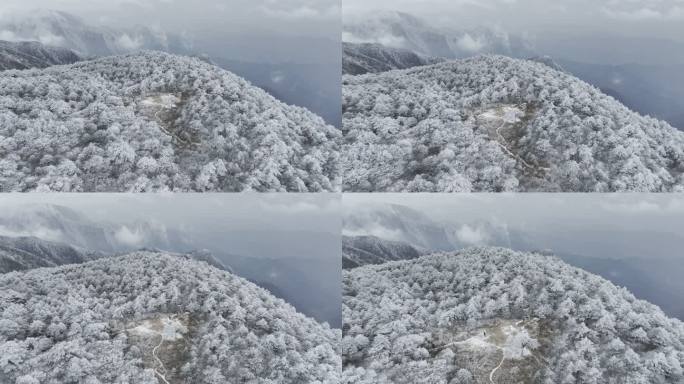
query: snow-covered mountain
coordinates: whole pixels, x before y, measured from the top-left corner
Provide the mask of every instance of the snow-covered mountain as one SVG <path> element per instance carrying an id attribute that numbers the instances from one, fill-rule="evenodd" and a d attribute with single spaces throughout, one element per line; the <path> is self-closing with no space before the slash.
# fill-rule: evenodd
<path id="1" fill-rule="evenodd" d="M 338 147 L 339 131 L 305 109 L 286 105 L 235 75 L 198 59 L 155 52 L 140 53 L 108 57 L 69 65 L 9 74 L 0 72 L 2 105 L 0 109 L 0 191 L 247 191 L 339 191 L 340 177 Z"/>
<path id="2" fill-rule="evenodd" d="M 571 382 L 576 383 L 680 383 L 684 378 L 684 322 L 666 317 L 658 307 L 637 299 L 630 293 L 597 276 L 567 265 L 555 257 L 532 253 L 521 253 L 502 248 L 472 248 L 456 253 L 433 254 L 416 259 L 361 267 L 343 272 L 343 381 L 351 383 L 478 383 L 482 382 L 553 383 Z"/>
<path id="3" fill-rule="evenodd" d="M 228 382 L 337 383 L 340 379 L 339 330 L 334 330 L 298 313 L 289 305 L 248 281 L 182 255 L 145 252 L 137 252 L 125 256 L 103 259 L 78 265 L 0 274 L 0 306 L 3 310 L 0 320 L 0 382 L 134 382 L 138 383 L 179 382 L 206 383 Z"/>
<path id="4" fill-rule="evenodd" d="M 37 268 L 58 266 L 68 264 L 76 264 L 94 260 L 103 256 L 101 253 L 86 250 L 62 243 L 47 241 L 34 237 L 12 237 L 0 236 L 0 274 L 15 271 L 27 270 Z"/>
<path id="5" fill-rule="evenodd" d="M 0 38 L 13 41 L 38 41 L 44 44 L 57 46 L 73 50 L 83 56 L 106 56 L 120 54 L 143 49 L 158 50 L 180 54 L 191 54 L 192 43 L 183 36 L 170 34 L 143 26 L 136 26 L 132 28 L 113 28 L 101 26 L 91 25 L 79 17 L 65 12 L 52 10 L 36 10 L 26 13 L 5 14 L 0 20 Z"/>
<path id="6" fill-rule="evenodd" d="M 372 236 L 381 238 L 385 240 L 409 243 L 415 247 L 423 249 L 452 250 L 457 248 L 453 238 L 448 227 L 441 223 L 436 222 L 423 213 L 409 207 L 397 204 L 370 204 L 346 210 L 343 217 L 343 234 L 350 236 Z"/>
<path id="7" fill-rule="evenodd" d="M 472 29 L 442 28 L 436 27 L 430 22 L 403 12 L 385 11 L 379 11 L 357 16 L 345 18 L 343 29 L 343 41 L 353 43 L 376 43 L 389 47 L 406 49 L 428 57 L 463 58 L 479 54 L 497 54 L 520 58 L 525 58 L 537 55 L 531 43 L 521 36 L 510 34 L 500 29 L 481 27 Z"/>
<path id="8" fill-rule="evenodd" d="M 414 259 L 429 252 L 418 248 L 404 242 L 387 240 L 374 236 L 342 236 L 342 265 L 343 269 L 349 269 L 370 264 L 379 264 L 390 261 L 405 260 Z"/>
<path id="9" fill-rule="evenodd" d="M 377 73 L 397 69 L 405 69 L 414 67 L 439 63 L 444 61 L 444 59 L 424 56 L 409 50 L 405 49 L 387 47 L 376 43 L 351 43 L 343 42 L 343 57 L 342 66 L 343 74 L 352 75 L 358 75 L 368 73 Z"/>
<path id="10" fill-rule="evenodd" d="M 81 59 L 76 53 L 68 49 L 44 45 L 38 42 L 12 42 L 0 40 L 0 71 L 4 70 L 13 69 L 21 70 L 32 68 L 44 68 L 54 65 L 73 64 Z"/>
<path id="11" fill-rule="evenodd" d="M 581 191 L 585 192 L 630 191 L 678 191 L 684 188 L 684 134 L 662 121 L 639 115 L 592 86 L 568 74 L 537 62 L 498 56 L 480 56 L 473 58 L 405 70 L 358 76 L 345 76 L 343 80 L 343 129 L 345 136 L 341 152 L 345 191 Z"/>

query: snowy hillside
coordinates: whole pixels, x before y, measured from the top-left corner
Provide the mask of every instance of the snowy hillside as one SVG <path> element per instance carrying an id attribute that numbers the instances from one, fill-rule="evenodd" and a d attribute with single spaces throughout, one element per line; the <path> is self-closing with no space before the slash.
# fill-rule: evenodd
<path id="1" fill-rule="evenodd" d="M 45 68 L 53 65 L 72 64 L 82 59 L 77 54 L 68 49 L 57 47 L 47 46 L 37 42 L 12 42 L 0 40 L 0 71 L 4 70 L 13 69 L 19 70 L 33 68 Z"/>
<path id="2" fill-rule="evenodd" d="M 69 264 L 76 264 L 94 260 L 104 255 L 97 252 L 89 251 L 61 243 L 47 241 L 33 237 L 10 237 L 0 236 L 0 274 L 15 271 L 25 270 L 44 267 L 51 267 Z"/>
<path id="3" fill-rule="evenodd" d="M 0 275 L 0 306 L 4 309 L 0 321 L 0 382 L 54 382 L 216 383 L 220 382 L 337 383 L 340 375 L 339 332 L 297 313 L 291 306 L 241 278 L 180 255 L 140 252 L 116 258 L 104 259 L 79 265 Z"/>
<path id="4" fill-rule="evenodd" d="M 343 118 L 345 137 L 342 149 L 345 191 L 640 191 L 678 191 L 684 187 L 684 134 L 664 122 L 634 113 L 612 98 L 572 76 L 541 63 L 498 56 L 479 57 L 399 71 L 357 76 L 345 76 L 343 82 Z"/>
<path id="5" fill-rule="evenodd" d="M 191 42 L 181 36 L 171 34 L 141 26 L 125 29 L 110 28 L 101 26 L 91 25 L 79 17 L 66 12 L 50 10 L 38 10 L 28 13 L 13 13 L 3 14 L 0 18 L 0 35 L 5 39 L 15 41 L 38 41 L 44 44 L 66 48 L 74 51 L 83 56 L 104 56 L 120 54 L 143 49 L 161 50 L 174 53 L 183 54 L 191 53 Z"/>
<path id="6" fill-rule="evenodd" d="M 597 276 L 569 266 L 555 257 L 529 253 L 521 253 L 502 248 L 474 248 L 457 253 L 433 254 L 418 259 L 357 268 L 343 273 L 343 382 L 351 383 L 682 383 L 684 361 L 684 322 L 666 317 L 658 307 L 636 299 L 627 291 Z"/>
<path id="7" fill-rule="evenodd" d="M 339 131 L 305 109 L 285 105 L 237 76 L 197 59 L 154 52 L 142 52 L 38 70 L 0 74 L 0 191 L 248 191 L 338 191 L 340 177 L 337 142 Z"/>
<path id="8" fill-rule="evenodd" d="M 435 27 L 432 21 L 419 18 L 403 12 L 382 11 L 345 18 L 343 28 L 343 41 L 353 43 L 375 43 L 394 48 L 406 49 L 428 57 L 463 58 L 479 54 L 499 54 L 513 57 L 524 58 L 536 55 L 531 43 L 524 38 L 496 28 L 481 27 L 472 29 L 446 28 Z"/>
<path id="9" fill-rule="evenodd" d="M 424 56 L 405 49 L 386 47 L 380 44 L 366 43 L 358 44 L 343 42 L 343 57 L 342 66 L 343 74 L 354 75 L 369 73 L 377 73 L 397 69 L 406 69 L 418 66 L 434 64 L 444 61 L 443 59 Z"/>
<path id="10" fill-rule="evenodd" d="M 428 216 L 418 210 L 399 204 L 368 204 L 344 211 L 343 221 L 343 233 L 348 236 L 364 236 L 368 235 L 382 238 L 388 240 L 404 242 L 423 249 L 451 250 L 457 247 L 450 235 L 448 228 L 444 224 L 436 222 Z"/>
<path id="11" fill-rule="evenodd" d="M 416 258 L 426 253 L 427 251 L 414 247 L 407 243 L 396 241 L 385 240 L 375 236 L 342 236 L 342 263 L 343 269 L 349 269 L 370 264 L 379 264 L 390 261 L 407 260 Z"/>

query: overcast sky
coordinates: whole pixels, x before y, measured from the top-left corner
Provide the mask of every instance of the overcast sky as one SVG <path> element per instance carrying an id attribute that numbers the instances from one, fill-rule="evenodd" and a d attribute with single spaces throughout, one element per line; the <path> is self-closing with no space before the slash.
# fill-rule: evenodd
<path id="1" fill-rule="evenodd" d="M 76 209 L 94 221 L 125 222 L 152 220 L 164 223 L 171 227 L 194 227 L 198 229 L 211 223 L 220 223 L 222 228 L 244 230 L 283 230 L 325 232 L 335 234 L 339 231 L 339 197 L 335 194 L 10 194 L 0 195 L 0 208 L 22 205 L 54 204 Z"/>
<path id="2" fill-rule="evenodd" d="M 482 243 L 473 245 L 487 245 L 488 239 L 496 239 L 497 235 L 486 231 L 515 231 L 520 234 L 537 249 L 551 248 L 566 252 L 582 253 L 587 256 L 612 257 L 645 257 L 658 256 L 684 259 L 684 196 L 664 194 L 435 194 L 385 194 L 381 195 L 347 194 L 343 200 L 344 212 L 392 203 L 408 206 L 420 212 L 437 222 L 452 225 L 456 228 L 468 226 L 472 239 L 480 239 Z M 638 248 L 633 247 L 638 242 Z"/>
<path id="3" fill-rule="evenodd" d="M 622 35 L 645 36 L 684 40 L 684 0 L 562 0 L 558 1 L 538 0 L 344 0 L 343 5 L 344 17 L 352 17 L 361 13 L 381 9 L 404 11 L 416 15 L 430 18 L 431 22 L 437 25 L 459 28 L 482 25 L 501 26 L 509 32 L 530 32 L 571 30 L 577 33 L 591 33 L 595 31 Z"/>
<path id="4" fill-rule="evenodd" d="M 1 0 L 0 5 L 0 16 L 34 11 L 38 9 L 46 9 L 64 11 L 81 17 L 89 23 L 108 26 L 127 27 L 137 24 L 159 29 L 169 33 L 183 34 L 192 38 L 200 49 L 213 49 L 220 43 L 233 52 L 227 52 L 226 57 L 235 58 L 238 48 L 243 59 L 266 60 L 269 50 L 281 52 L 289 48 L 293 51 L 292 57 L 276 57 L 282 61 L 311 60 L 315 55 L 314 49 L 320 50 L 326 40 L 339 41 L 341 32 L 340 0 Z M 304 48 L 308 40 L 309 52 Z"/>
<path id="5" fill-rule="evenodd" d="M 237 255 L 276 258 L 299 257 L 306 258 L 315 257 L 337 262 L 339 258 L 339 234 L 342 227 L 339 208 L 340 200 L 338 194 L 5 194 L 0 196 L 0 216 L 3 211 L 10 212 L 12 218 L 18 212 L 38 209 L 47 204 L 71 208 L 99 225 L 110 225 L 121 226 L 116 234 L 136 230 L 134 224 L 138 222 L 149 223 L 166 237 L 180 235 L 193 250 L 206 248 L 218 253 L 228 253 Z M 37 227 L 29 230 L 23 229 L 21 235 L 37 235 L 46 232 L 44 228 Z M 169 249 L 173 251 L 187 251 L 191 249 Z M 140 245 L 145 246 L 145 239 L 140 239 Z M 131 235 L 137 239 L 135 231 Z"/>

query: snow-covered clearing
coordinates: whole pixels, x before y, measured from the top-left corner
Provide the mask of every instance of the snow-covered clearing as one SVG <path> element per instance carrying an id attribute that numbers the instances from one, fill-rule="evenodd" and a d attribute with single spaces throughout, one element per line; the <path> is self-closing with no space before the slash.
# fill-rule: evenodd
<path id="1" fill-rule="evenodd" d="M 163 384 L 173 383 L 174 367 L 179 365 L 178 359 L 183 350 L 189 333 L 189 317 L 185 315 L 176 315 L 160 314 L 147 319 L 128 323 L 125 330 L 129 336 L 130 342 L 140 347 L 145 356 L 146 365 L 153 370 Z"/>

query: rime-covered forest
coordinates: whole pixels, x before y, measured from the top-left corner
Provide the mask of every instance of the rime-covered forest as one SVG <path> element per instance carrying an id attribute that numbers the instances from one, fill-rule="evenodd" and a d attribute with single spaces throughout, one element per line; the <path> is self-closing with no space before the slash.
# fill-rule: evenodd
<path id="1" fill-rule="evenodd" d="M 390 261 L 413 259 L 430 252 L 404 242 L 386 240 L 375 236 L 342 236 L 342 265 L 343 269 L 349 269 L 369 264 L 379 264 Z"/>
<path id="2" fill-rule="evenodd" d="M 404 69 L 438 63 L 444 61 L 444 59 L 420 55 L 410 50 L 388 47 L 379 44 L 365 43 L 353 43 L 343 42 L 343 51 L 342 68 L 343 74 L 354 75 L 358 75 L 368 73 L 376 73 L 399 69 Z"/>
<path id="3" fill-rule="evenodd" d="M 0 40 L 0 71 L 4 70 L 15 69 L 45 68 L 54 65 L 72 64 L 82 59 L 80 56 L 71 50 L 61 47 L 47 46 L 37 42 L 31 41 L 13 42 Z"/>
<path id="4" fill-rule="evenodd" d="M 172 382 L 215 383 L 237 382 L 266 383 L 338 383 L 340 374 L 339 332 L 298 313 L 288 304 L 246 280 L 184 255 L 149 252 L 136 252 L 125 256 L 105 258 L 81 264 L 0 274 L 0 382 L 29 384 L 38 383 L 151 383 Z"/>
<path id="5" fill-rule="evenodd" d="M 457 384 L 490 382 L 503 383 L 660 383 L 678 383 L 684 381 L 684 323 L 667 317 L 658 307 L 637 299 L 625 289 L 616 286 L 604 279 L 568 265 L 553 256 L 517 252 L 502 248 L 481 247 L 455 252 L 435 254 L 416 259 L 359 267 L 343 272 L 343 383 L 444 383 Z"/>
<path id="6" fill-rule="evenodd" d="M 681 191 L 684 186 L 684 134 L 662 121 L 639 115 L 587 83 L 542 63 L 499 56 L 480 56 L 472 58 L 398 71 L 343 77 L 343 123 L 344 138 L 341 152 L 345 191 L 438 192 L 479 191 L 573 191 L 590 192 L 633 191 L 650 192 Z"/>
<path id="7" fill-rule="evenodd" d="M 39 70 L 0 71 L 0 191 L 177 191 L 338 191 L 341 183 L 338 148 L 339 131 L 305 109 L 284 104 L 235 75 L 197 59 L 151 51 L 103 58 Z"/>

